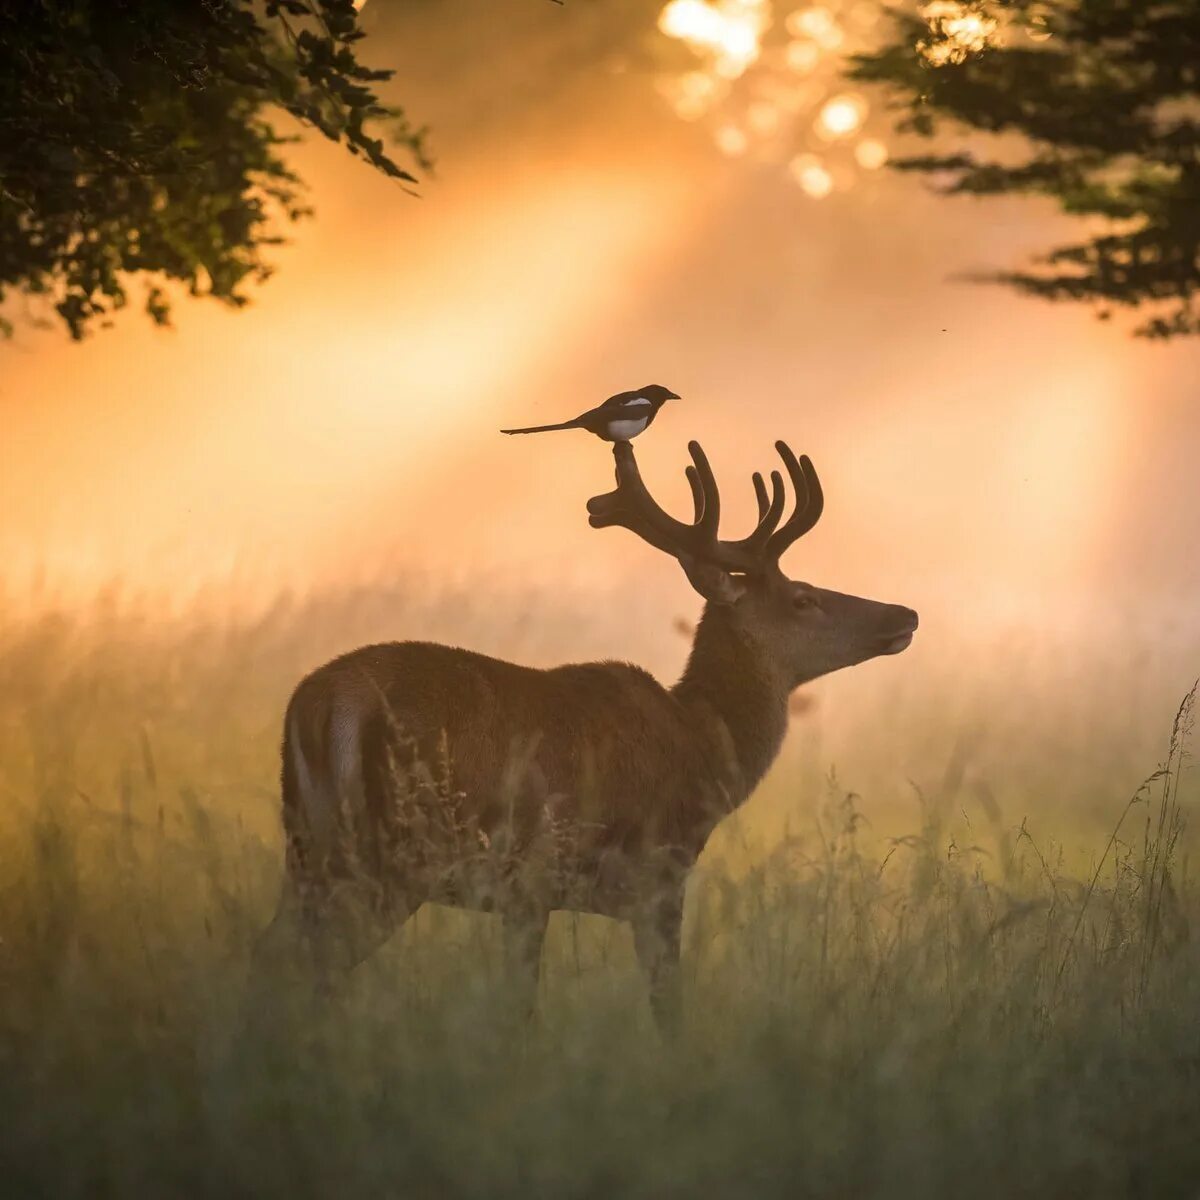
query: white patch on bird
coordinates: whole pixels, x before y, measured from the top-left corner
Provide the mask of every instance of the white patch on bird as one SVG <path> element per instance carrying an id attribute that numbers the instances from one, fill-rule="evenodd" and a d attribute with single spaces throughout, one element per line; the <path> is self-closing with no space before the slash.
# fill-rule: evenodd
<path id="1" fill-rule="evenodd" d="M 622 407 L 628 408 L 636 406 L 650 406 L 652 402 L 646 397 L 637 396 L 632 398 L 625 402 Z"/>
<path id="2" fill-rule="evenodd" d="M 628 441 L 645 429 L 648 423 L 647 418 L 639 418 L 635 419 L 611 421 L 608 426 L 608 433 L 610 438 L 615 441 Z"/>

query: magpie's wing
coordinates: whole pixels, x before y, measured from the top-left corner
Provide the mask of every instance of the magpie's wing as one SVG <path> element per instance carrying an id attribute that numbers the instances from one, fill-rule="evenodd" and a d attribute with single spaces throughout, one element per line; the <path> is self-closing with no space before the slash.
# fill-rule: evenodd
<path id="1" fill-rule="evenodd" d="M 617 414 L 609 408 L 607 402 L 580 415 L 574 419 L 574 424 L 593 431 L 606 428 L 609 422 L 616 418 Z"/>
<path id="2" fill-rule="evenodd" d="M 639 393 L 635 391 L 625 391 L 611 396 L 602 403 L 597 411 L 622 408 L 627 405 L 631 401 L 641 398 Z"/>

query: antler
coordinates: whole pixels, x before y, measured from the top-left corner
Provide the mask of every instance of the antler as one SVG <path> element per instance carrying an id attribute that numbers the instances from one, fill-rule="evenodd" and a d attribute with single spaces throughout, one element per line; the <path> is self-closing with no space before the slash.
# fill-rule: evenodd
<path id="1" fill-rule="evenodd" d="M 783 525 L 779 525 L 785 506 L 785 485 L 780 471 L 772 471 L 770 496 L 761 474 L 754 472 L 753 479 L 759 510 L 758 524 L 748 537 L 734 541 L 719 539 L 720 495 L 710 464 L 699 442 L 691 441 L 688 447 L 693 463 L 686 471 L 694 502 L 694 520 L 690 523 L 679 521 L 661 508 L 649 493 L 641 477 L 630 442 L 614 443 L 617 490 L 588 500 L 589 523 L 596 528 L 618 525 L 631 530 L 650 544 L 674 557 L 701 560 L 730 572 L 757 575 L 777 567 L 782 553 L 816 524 L 823 509 L 823 493 L 813 465 L 807 455 L 798 459 L 784 441 L 775 444 L 797 496 L 795 511 Z"/>

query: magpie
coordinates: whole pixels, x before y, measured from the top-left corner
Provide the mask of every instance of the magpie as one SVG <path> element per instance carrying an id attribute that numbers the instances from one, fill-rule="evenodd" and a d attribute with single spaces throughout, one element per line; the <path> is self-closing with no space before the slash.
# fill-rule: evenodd
<path id="1" fill-rule="evenodd" d="M 641 433 L 652 423 L 662 403 L 680 396 L 661 385 L 652 384 L 633 391 L 621 392 L 610 397 L 599 406 L 565 422 L 541 426 L 502 430 L 506 435 L 523 434 L 579 428 L 584 429 L 609 442 L 628 442 Z"/>

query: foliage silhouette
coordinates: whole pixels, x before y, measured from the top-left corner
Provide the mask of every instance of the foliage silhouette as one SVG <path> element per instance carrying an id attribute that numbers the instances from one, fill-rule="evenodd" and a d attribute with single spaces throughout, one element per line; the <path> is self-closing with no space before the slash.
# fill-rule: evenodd
<path id="1" fill-rule="evenodd" d="M 1200 4 L 1192 0 L 984 0 L 980 3 L 923 5 L 919 13 L 897 12 L 894 37 L 876 53 L 858 56 L 851 74 L 859 80 L 886 84 L 898 97 L 901 129 L 930 138 L 950 122 L 1005 140 L 990 142 L 997 156 L 986 155 L 977 137 L 964 149 L 896 159 L 893 166 L 930 176 L 946 194 L 996 195 L 1017 194 L 1050 197 L 1067 214 L 1100 220 L 1103 228 L 1082 240 L 1049 250 L 1030 269 L 1000 271 L 978 276 L 1046 299 L 1091 302 L 1106 319 L 1115 305 L 1141 309 L 1147 316 L 1135 332 L 1153 339 L 1200 333 L 1195 297 L 1200 286 Z M 995 26 L 995 36 L 977 52 L 963 48 L 963 16 L 973 32 Z M 1006 136 L 1024 135 L 1016 154 Z"/>
<path id="2" fill-rule="evenodd" d="M 181 281 L 192 293 L 244 306 L 244 285 L 271 275 L 261 250 L 281 241 L 273 222 L 308 216 L 302 181 L 287 164 L 282 148 L 297 139 L 276 133 L 272 109 L 284 110 L 405 186 L 416 178 L 392 158 L 394 145 L 416 166 L 428 166 L 421 132 L 408 124 L 401 110 L 383 105 L 376 90 L 393 72 L 364 67 L 356 53 L 363 35 L 352 0 L 211 0 L 182 4 L 174 0 L 22 0 L 0 9 L 0 291 L 49 297 L 74 339 L 127 304 L 130 276 L 146 278 L 145 311 L 160 326 L 170 321 L 165 281 Z M 385 124 L 392 146 L 372 131 Z"/>

